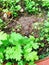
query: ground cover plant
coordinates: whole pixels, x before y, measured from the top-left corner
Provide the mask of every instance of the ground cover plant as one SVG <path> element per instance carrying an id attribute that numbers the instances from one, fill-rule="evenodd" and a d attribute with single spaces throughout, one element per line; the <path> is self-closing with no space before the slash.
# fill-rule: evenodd
<path id="1" fill-rule="evenodd" d="M 47 8 L 48 10 L 49 8 L 49 0 L 42 0 L 42 4 L 43 2 L 42 6 Z"/>
<path id="2" fill-rule="evenodd" d="M 14 0 L 13 1 L 12 0 L 9 0 L 7 1 L 7 0 L 1 0 L 0 3 L 2 3 L 2 4 L 0 4 L 0 6 L 3 8 L 3 12 L 9 12 L 15 17 L 18 15 L 18 11 L 21 9 L 21 6 L 18 3 L 19 3 L 20 0 L 15 0 L 15 1 Z M 3 4 L 3 5 L 2 5 Z M 18 5 L 17 4 L 18 4 Z"/>
<path id="3" fill-rule="evenodd" d="M 49 20 L 45 20 L 47 21 L 44 21 L 44 23 L 40 30 L 40 34 L 38 35 L 40 35 L 40 39 L 43 44 L 44 41 L 44 44 L 42 45 L 43 47 L 45 43 L 45 48 L 46 46 L 45 50 L 46 48 L 46 53 L 44 50 L 44 53 L 40 55 L 41 56 L 38 58 L 43 58 L 49 56 Z"/>
<path id="4" fill-rule="evenodd" d="M 40 12 L 44 9 L 47 9 L 48 11 L 49 7 L 49 1 L 47 0 L 36 0 L 38 1 L 32 0 L 22 0 L 24 1 L 18 0 L 13 1 L 15 0 L 7 0 L 9 1 L 5 0 L 0 0 L 0 13 L 2 10 L 5 14 L 5 11 L 8 15 L 10 13 L 12 16 L 17 17 L 19 13 L 20 14 L 22 12 L 26 12 L 27 10 L 27 13 L 31 13 L 36 14 Z M 3 5 L 2 6 L 2 4 L 3 4 Z M 43 8 L 43 9 L 42 10 L 42 8 Z"/>
<path id="5" fill-rule="evenodd" d="M 24 0 L 25 4 L 25 10 L 29 12 L 30 13 L 37 13 L 39 11 L 38 7 L 38 3 L 34 2 L 36 1 L 28 0 Z"/>
<path id="6" fill-rule="evenodd" d="M 19 34 L 20 33 L 16 33 L 14 32 L 10 34 L 10 35 L 3 32 L 0 32 L 0 38 L 1 36 L 0 41 L 0 63 L 1 63 L 6 60 L 7 61 L 9 61 L 9 60 L 14 63 L 15 62 L 19 63 L 18 64 L 18 65 L 22 65 L 20 64 L 25 65 L 27 62 L 29 65 L 33 64 L 34 65 L 34 61 L 37 60 L 38 60 L 37 49 L 39 48 L 39 44 L 38 44 L 33 36 L 28 37 L 30 38 L 26 37 L 25 37 Z M 8 62 L 6 65 L 10 64 L 11 65 L 10 62 Z M 35 44 L 35 45 L 34 46 L 34 44 Z"/>

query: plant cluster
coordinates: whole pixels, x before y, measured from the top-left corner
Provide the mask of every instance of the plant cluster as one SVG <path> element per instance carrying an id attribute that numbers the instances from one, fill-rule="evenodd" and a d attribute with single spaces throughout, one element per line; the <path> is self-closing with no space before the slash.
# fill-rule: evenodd
<path id="1" fill-rule="evenodd" d="M 49 8 L 49 0 L 42 0 L 42 6 L 47 8 L 48 10 Z"/>
<path id="2" fill-rule="evenodd" d="M 49 10 L 49 0 L 24 0 L 25 8 L 26 11 L 30 13 L 37 13 L 42 11 L 42 9 L 44 9 Z"/>
<path id="3" fill-rule="evenodd" d="M 21 0 L 7 0 L 9 1 L 5 0 L 0 0 L 0 11 L 6 12 L 10 13 L 9 12 L 15 17 L 16 17 L 22 8 L 23 7 L 25 12 L 31 13 L 35 13 L 33 14 L 40 12 L 41 12 L 42 8 L 47 9 L 49 9 L 49 0 L 26 0 L 22 1 L 22 4 L 18 4 L 21 3 Z M 2 4 L 3 4 L 3 5 L 2 6 Z M 22 5 L 23 5 L 23 6 L 22 7 Z"/>
<path id="4" fill-rule="evenodd" d="M 37 2 L 30 0 L 24 0 L 25 6 L 25 10 L 30 13 L 37 13 L 39 11 L 38 4 Z"/>
<path id="5" fill-rule="evenodd" d="M 43 25 L 44 26 L 40 29 L 40 33 L 41 39 L 45 39 L 49 44 L 49 22 L 46 20 Z"/>
<path id="6" fill-rule="evenodd" d="M 18 64 L 19 65 L 25 65 L 27 63 L 30 65 L 34 65 L 34 61 L 37 60 L 38 60 L 37 49 L 39 48 L 39 44 L 36 42 L 34 37 L 32 36 L 29 37 L 29 38 L 25 36 L 25 37 L 21 35 L 18 33 L 12 32 L 11 34 L 7 34 L 3 32 L 0 32 L 0 63 L 1 63 L 6 60 L 9 61 L 10 60 L 12 62 L 17 62 Z"/>
<path id="7" fill-rule="evenodd" d="M 18 15 L 18 11 L 22 8 L 21 7 L 18 3 L 21 1 L 19 0 L 7 0 L 9 1 L 5 0 L 1 0 L 0 3 L 3 3 L 1 4 L 3 5 L 0 4 L 0 5 L 3 9 L 3 12 L 11 12 L 14 17 L 16 17 Z"/>

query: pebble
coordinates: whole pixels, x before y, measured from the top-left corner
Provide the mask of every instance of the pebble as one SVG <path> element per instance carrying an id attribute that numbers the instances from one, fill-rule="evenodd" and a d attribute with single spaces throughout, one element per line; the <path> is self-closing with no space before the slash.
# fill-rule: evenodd
<path id="1" fill-rule="evenodd" d="M 23 7 L 20 11 L 21 13 L 25 11 L 24 10 Z"/>
<path id="2" fill-rule="evenodd" d="M 5 19 L 6 21 L 7 18 L 7 14 L 5 12 L 3 16 Z"/>

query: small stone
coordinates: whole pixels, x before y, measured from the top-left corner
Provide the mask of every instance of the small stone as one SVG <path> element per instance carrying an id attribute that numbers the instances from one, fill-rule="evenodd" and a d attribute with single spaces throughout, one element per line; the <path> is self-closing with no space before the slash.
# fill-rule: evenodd
<path id="1" fill-rule="evenodd" d="M 23 7 L 20 11 L 21 13 L 25 11 L 24 10 Z"/>
<path id="2" fill-rule="evenodd" d="M 6 21 L 7 18 L 7 14 L 5 12 L 3 16 L 5 19 Z"/>

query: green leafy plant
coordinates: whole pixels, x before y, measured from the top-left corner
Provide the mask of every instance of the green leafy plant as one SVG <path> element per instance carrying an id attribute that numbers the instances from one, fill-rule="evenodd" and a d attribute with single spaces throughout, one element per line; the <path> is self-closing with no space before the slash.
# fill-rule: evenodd
<path id="1" fill-rule="evenodd" d="M 49 11 L 49 0 L 23 0 L 21 4 L 21 0 L 7 0 L 9 1 L 5 0 L 0 0 L 0 11 L 7 12 L 5 13 L 9 12 L 13 15 L 12 16 L 16 17 L 16 15 L 17 17 L 22 7 L 25 8 L 24 9 L 24 13 L 25 11 L 29 13 L 34 13 L 35 14 L 41 12 L 41 10 L 46 9 L 48 9 Z M 2 4 L 3 4 L 3 5 L 2 6 Z M 22 5 L 23 5 L 24 6 L 22 6 Z"/>
<path id="2" fill-rule="evenodd" d="M 24 0 L 25 6 L 25 10 L 29 12 L 30 13 L 37 13 L 39 9 L 38 8 L 38 3 L 34 1 L 30 0 Z"/>
<path id="3" fill-rule="evenodd" d="M 9 60 L 9 59 L 14 62 L 14 61 L 18 63 L 18 65 L 23 65 L 27 63 L 27 61 L 29 65 L 31 65 L 31 63 L 32 61 L 34 65 L 34 61 L 39 59 L 38 58 L 37 52 L 38 54 L 37 49 L 39 48 L 39 44 L 36 42 L 34 37 L 33 36 L 29 36 L 29 38 L 25 36 L 23 36 L 18 33 L 12 32 L 11 34 L 7 34 L 3 32 L 0 32 L 0 43 L 1 41 L 0 48 L 0 54 L 1 52 L 0 56 L 1 54 L 0 59 L 2 59 L 2 61 L 5 60 L 3 61 L 8 60 Z M 8 62 L 7 64 L 9 64 Z M 34 47 L 34 45 L 35 45 L 35 46 Z M 23 58 L 22 59 L 22 57 L 23 57 Z"/>
<path id="4" fill-rule="evenodd" d="M 43 27 L 41 29 L 40 34 L 41 38 L 40 39 L 42 38 L 42 41 L 44 39 L 48 41 L 49 44 L 49 22 L 46 20 L 44 23 Z"/>
<path id="5" fill-rule="evenodd" d="M 9 1 L 5 0 L 1 0 L 3 1 L 0 1 L 0 3 L 4 4 L 2 5 L 3 11 L 4 12 L 11 12 L 11 13 L 15 18 L 18 14 L 18 12 L 21 8 L 22 7 L 18 4 L 20 0 L 7 0 Z"/>
<path id="6" fill-rule="evenodd" d="M 42 3 L 42 5 L 43 7 L 47 7 L 49 10 L 49 0 L 42 0 L 43 5 Z"/>
<path id="7" fill-rule="evenodd" d="M 49 0 L 39 0 L 35 1 L 38 2 L 39 6 L 41 6 L 42 9 L 41 10 L 43 9 L 48 11 L 49 9 Z"/>

